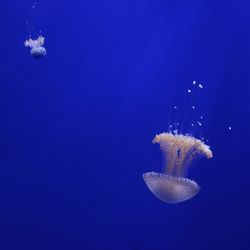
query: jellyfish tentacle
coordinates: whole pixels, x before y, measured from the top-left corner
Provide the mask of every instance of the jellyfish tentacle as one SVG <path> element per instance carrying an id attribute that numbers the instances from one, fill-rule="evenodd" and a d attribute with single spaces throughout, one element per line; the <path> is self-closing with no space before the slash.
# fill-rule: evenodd
<path id="1" fill-rule="evenodd" d="M 172 143 L 167 141 L 163 141 L 160 137 L 156 136 L 153 140 L 153 143 L 158 143 L 160 144 L 160 148 L 165 156 L 166 160 L 166 165 L 164 171 L 166 174 L 170 174 L 170 175 L 174 174 L 175 170 L 176 162 L 176 156 L 177 146 Z M 167 155 L 166 153 L 167 151 Z"/>

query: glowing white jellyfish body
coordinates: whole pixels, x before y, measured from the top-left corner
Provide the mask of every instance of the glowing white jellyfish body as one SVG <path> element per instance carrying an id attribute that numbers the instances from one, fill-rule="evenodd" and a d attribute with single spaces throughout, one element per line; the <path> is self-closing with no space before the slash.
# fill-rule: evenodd
<path id="1" fill-rule="evenodd" d="M 167 203 L 178 203 L 189 199 L 195 196 L 199 192 L 200 188 L 196 182 L 185 177 L 187 173 L 188 168 L 194 158 L 204 156 L 207 158 L 211 158 L 213 155 L 208 145 L 204 144 L 202 141 L 191 136 L 179 134 L 167 133 L 163 133 L 158 135 L 154 138 L 153 143 L 158 143 L 166 158 L 166 166 L 165 173 L 149 172 L 143 174 L 143 178 L 147 186 L 152 193 L 158 198 L 163 201 Z"/>
<path id="2" fill-rule="evenodd" d="M 42 46 L 44 43 L 44 37 L 42 36 L 38 36 L 38 38 L 34 40 L 33 39 L 29 39 L 24 42 L 25 47 L 29 47 L 31 48 L 30 52 L 33 57 L 36 58 L 40 58 L 46 55 L 46 49 Z"/>
<path id="3" fill-rule="evenodd" d="M 143 176 L 144 180 L 146 183 L 151 192 L 158 198 L 163 201 L 167 203 L 178 203 L 189 199 L 196 195 L 200 190 L 200 189 L 199 185 L 195 182 L 186 178 L 176 177 L 169 175 L 164 174 L 155 172 L 148 172 L 150 173 L 145 173 Z"/>

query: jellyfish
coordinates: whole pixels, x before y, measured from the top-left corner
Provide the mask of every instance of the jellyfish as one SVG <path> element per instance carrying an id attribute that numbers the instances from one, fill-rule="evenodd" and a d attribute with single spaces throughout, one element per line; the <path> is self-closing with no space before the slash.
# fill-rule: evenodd
<path id="1" fill-rule="evenodd" d="M 188 135 L 176 134 L 170 132 L 168 133 L 162 133 L 158 135 L 157 134 L 153 140 L 153 143 L 158 143 L 165 157 L 166 161 L 166 165 L 163 173 L 153 172 L 148 172 L 143 174 L 143 178 L 147 186 L 152 193 L 158 198 L 164 202 L 169 203 L 179 203 L 190 199 L 196 195 L 200 191 L 200 187 L 195 181 L 190 179 L 186 177 L 190 165 L 195 158 L 203 156 L 209 159 L 209 158 L 213 157 L 212 151 L 211 151 L 209 146 L 204 143 L 203 141 L 196 138 Z"/>
<path id="2" fill-rule="evenodd" d="M 41 35 L 41 31 L 37 32 L 37 31 L 34 26 L 34 12 L 37 4 L 35 1 L 32 5 L 31 9 L 26 22 L 27 35 L 28 39 L 26 39 L 24 43 L 25 47 L 29 47 L 31 48 L 30 52 L 31 56 L 37 59 L 38 58 L 44 57 L 46 54 L 46 50 L 43 46 L 45 38 Z M 32 37 L 37 37 L 36 39 L 32 39 Z"/>
<path id="3" fill-rule="evenodd" d="M 42 36 L 38 36 L 38 38 L 34 40 L 30 38 L 31 39 L 26 40 L 24 43 L 25 47 L 29 47 L 31 48 L 30 53 L 34 58 L 40 58 L 46 55 L 46 49 L 42 46 L 44 43 L 44 37 Z"/>

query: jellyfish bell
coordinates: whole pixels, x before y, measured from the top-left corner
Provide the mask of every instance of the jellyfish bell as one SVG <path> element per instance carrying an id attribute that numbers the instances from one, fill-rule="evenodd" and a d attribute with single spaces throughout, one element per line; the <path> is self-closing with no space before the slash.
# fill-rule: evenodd
<path id="1" fill-rule="evenodd" d="M 43 47 L 39 47 L 37 48 L 32 48 L 30 51 L 30 52 L 33 57 L 37 59 L 38 58 L 40 58 L 46 55 L 46 49 Z"/>
<path id="2" fill-rule="evenodd" d="M 36 39 L 29 39 L 24 42 L 25 47 L 29 47 L 31 48 L 30 53 L 35 59 L 40 58 L 46 55 L 46 49 L 43 47 L 44 41 L 45 40 L 43 36 L 38 36 L 38 38 Z"/>
<path id="3" fill-rule="evenodd" d="M 167 133 L 161 133 L 163 134 L 156 135 L 152 143 L 158 143 L 166 158 L 166 164 L 165 168 L 164 173 L 150 172 L 143 174 L 143 178 L 147 186 L 152 193 L 158 198 L 163 201 L 167 203 L 177 203 L 185 201 L 195 196 L 200 190 L 199 185 L 194 181 L 186 178 L 188 167 L 192 163 L 193 159 L 201 156 L 205 156 L 206 158 L 210 158 L 213 156 L 211 151 L 208 145 L 204 144 L 204 142 L 191 136 L 179 134 Z"/>
<path id="4" fill-rule="evenodd" d="M 169 203 L 178 203 L 189 199 L 193 197 L 200 191 L 200 187 L 199 186 L 196 182 L 189 179 L 188 178 L 176 177 L 170 175 L 154 172 L 143 173 L 143 178 L 147 186 L 152 193 L 158 198 L 164 202 Z"/>

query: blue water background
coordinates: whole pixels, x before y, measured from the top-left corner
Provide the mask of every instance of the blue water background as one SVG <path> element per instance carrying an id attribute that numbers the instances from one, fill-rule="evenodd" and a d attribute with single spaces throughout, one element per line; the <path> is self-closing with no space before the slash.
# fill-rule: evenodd
<path id="1" fill-rule="evenodd" d="M 39 1 L 34 15 L 36 28 L 45 36 L 47 56 L 35 61 L 23 45 L 26 35 L 25 24 L 32 2 L 12 0 L 0 2 L 1 23 L 0 90 L 0 201 L 0 250 L 175 250 L 179 249 L 202 250 L 250 250 L 250 161 L 249 157 L 250 123 L 250 33 L 250 3 L 245 0 L 234 1 L 194 0 L 189 1 L 145 0 Z M 201 191 L 195 198 L 177 205 L 169 205 L 160 201 L 150 193 L 142 179 L 142 173 L 150 171 L 160 171 L 162 166 L 162 156 L 158 146 L 151 143 L 155 134 L 167 131 L 171 91 L 174 83 L 174 102 L 183 103 L 183 94 L 194 79 L 204 85 L 202 101 L 204 120 L 202 135 L 208 139 L 214 154 L 214 159 L 199 161 L 189 172 L 189 177 L 201 184 Z"/>

